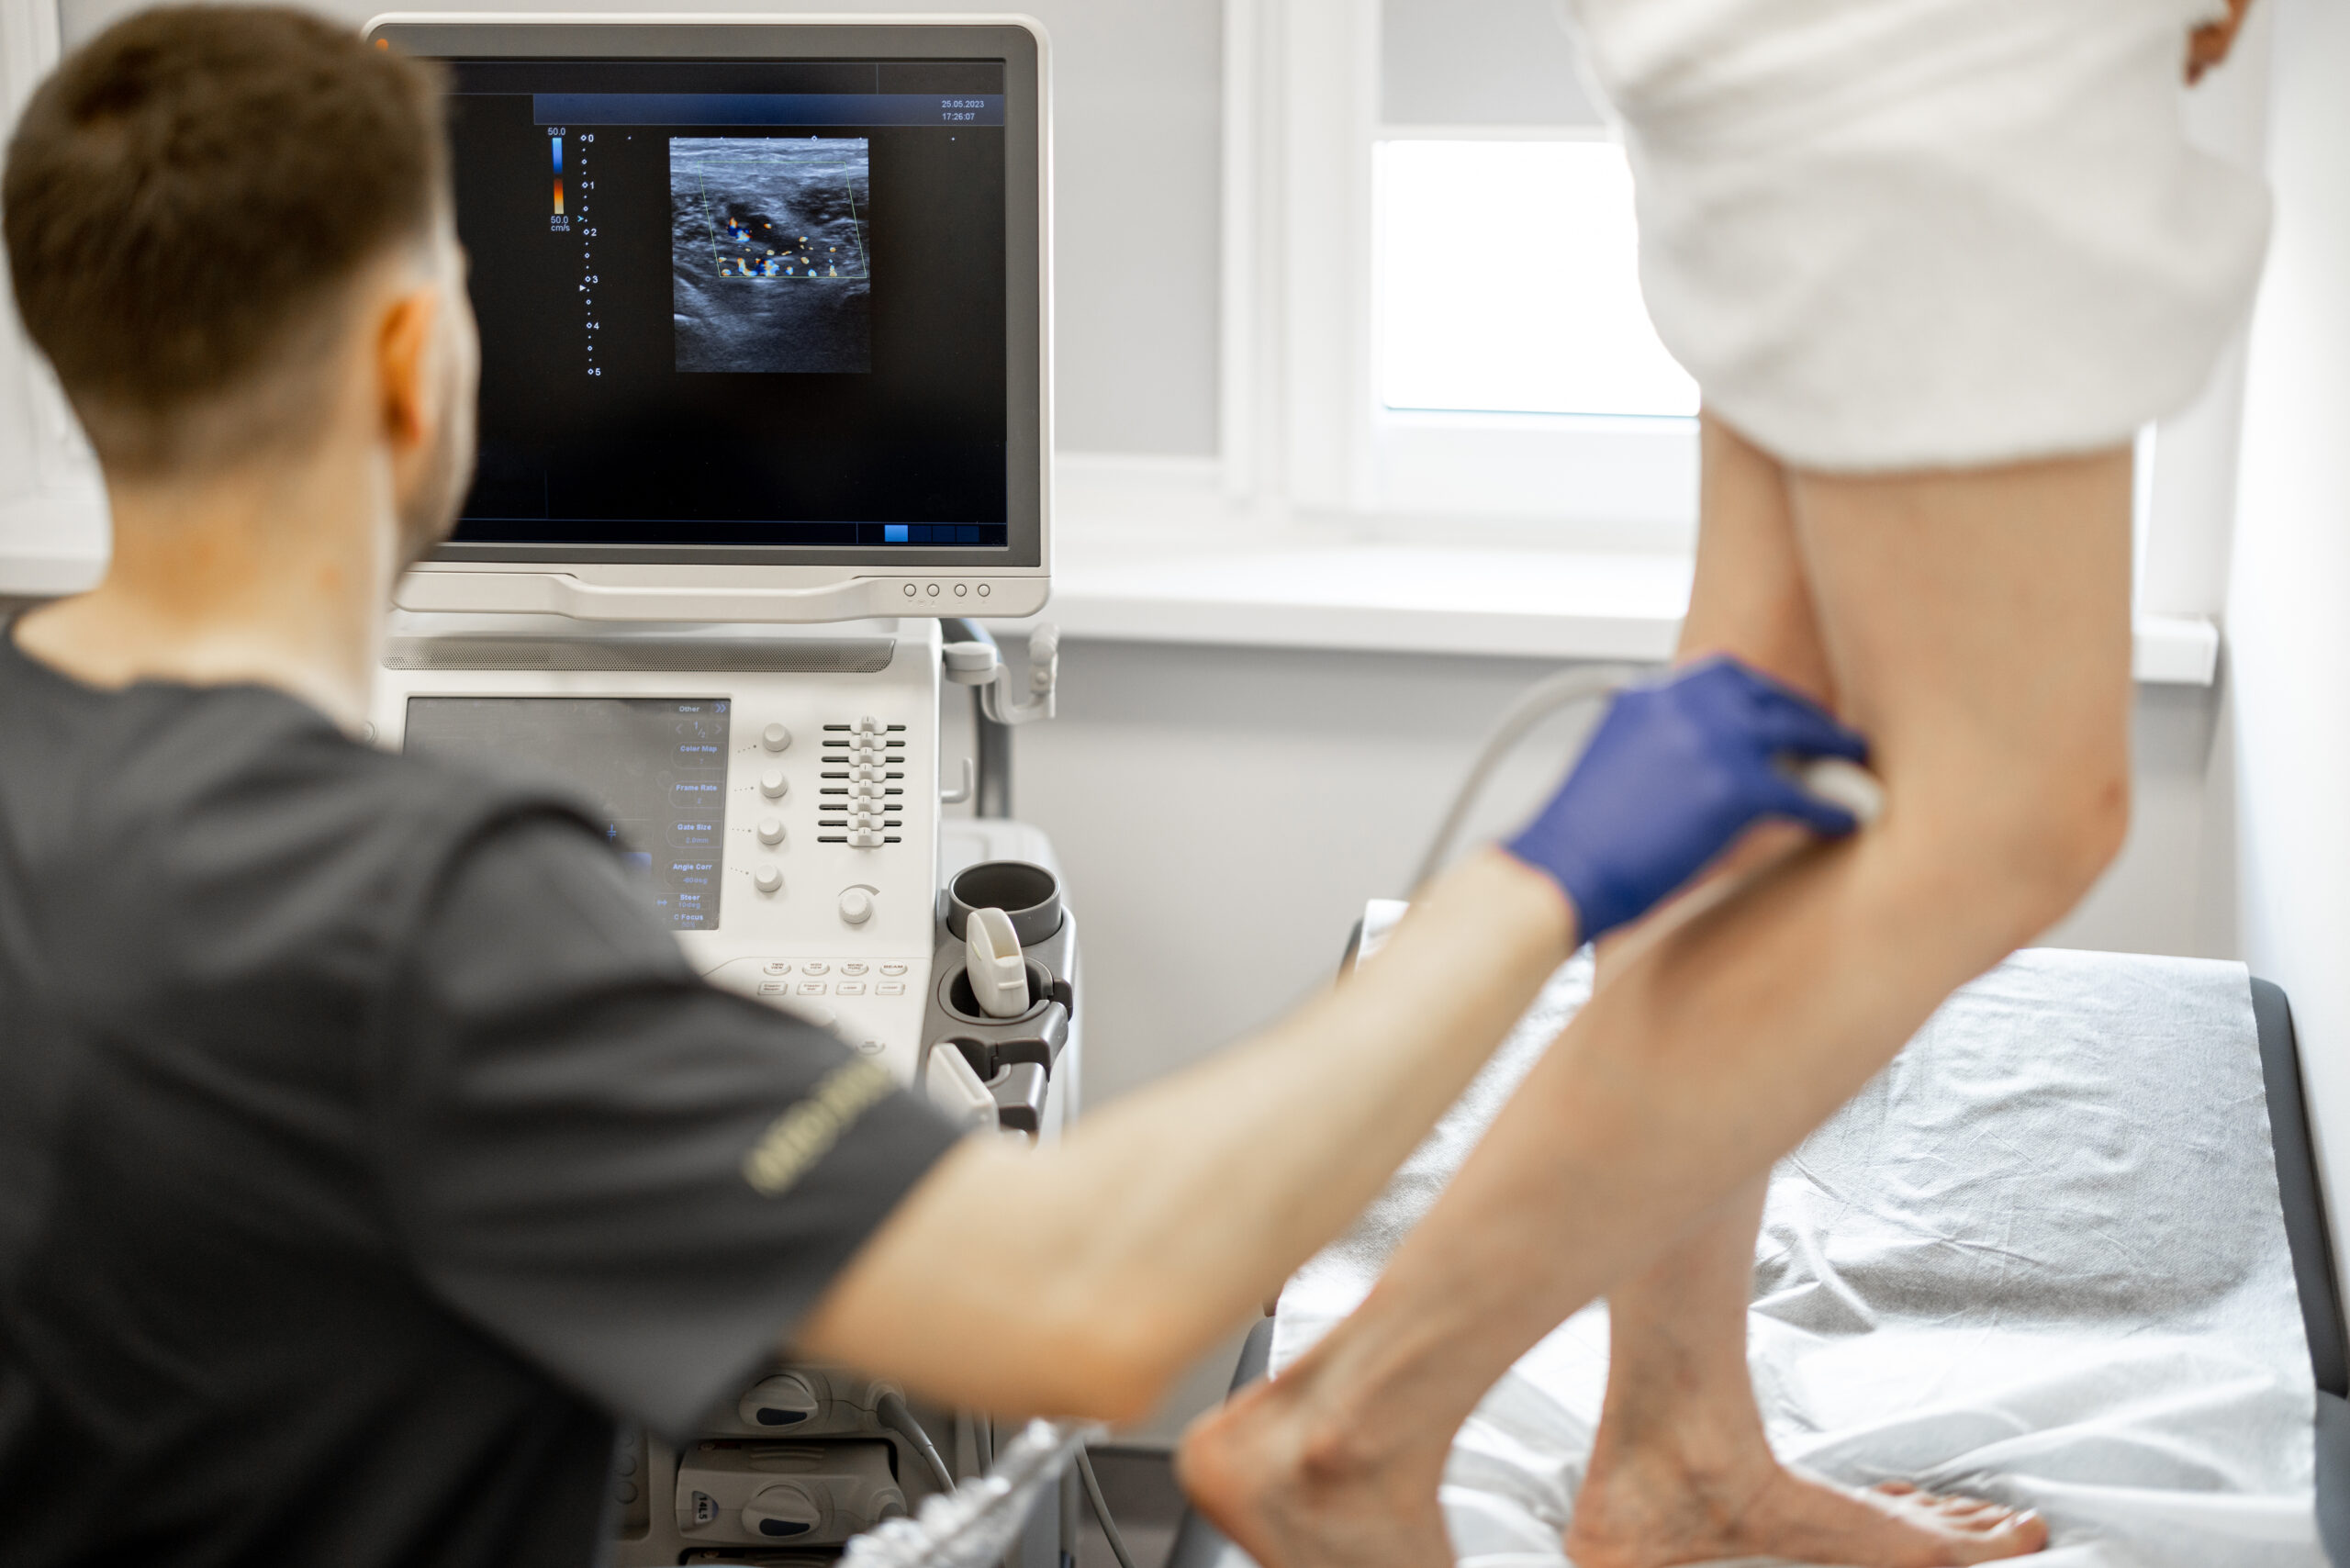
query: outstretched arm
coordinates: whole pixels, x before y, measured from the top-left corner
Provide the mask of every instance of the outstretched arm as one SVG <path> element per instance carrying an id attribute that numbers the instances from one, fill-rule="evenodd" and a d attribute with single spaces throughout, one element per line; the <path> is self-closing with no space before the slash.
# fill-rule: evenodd
<path id="1" fill-rule="evenodd" d="M 1351 979 L 1239 1047 L 1091 1115 L 1059 1143 L 1032 1151 L 971 1139 L 943 1160 L 858 1254 L 796 1335 L 796 1348 L 896 1377 L 936 1397 L 991 1408 L 1130 1417 L 1145 1411 L 1171 1379 L 1360 1212 L 1463 1088 L 1560 964 L 1586 935 L 1635 916 L 1676 889 L 1762 816 L 1794 816 L 1828 834 L 1852 829 L 1852 817 L 1797 791 L 1774 764 L 1790 757 L 1863 756 L 1862 741 L 1792 694 L 1725 660 L 1620 697 L 1557 798 L 1510 846 L 1476 854 L 1429 886 L 1378 956 Z"/>
<path id="2" fill-rule="evenodd" d="M 933 1395 L 989 1408 L 1134 1417 L 1192 1358 L 1248 1315 L 1364 1205 L 1449 1105 L 1578 940 L 1572 905 L 1547 876 L 1491 849 L 1450 871 L 1426 893 L 1371 964 L 1255 1038 L 1087 1117 L 1059 1142 L 1029 1151 L 974 1137 L 945 1159 L 856 1258 L 797 1335 L 798 1348 L 903 1379 Z"/>

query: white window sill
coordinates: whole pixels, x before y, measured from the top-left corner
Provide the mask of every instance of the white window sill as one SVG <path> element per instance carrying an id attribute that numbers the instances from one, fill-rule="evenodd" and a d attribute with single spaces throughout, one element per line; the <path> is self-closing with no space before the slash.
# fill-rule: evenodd
<path id="1" fill-rule="evenodd" d="M 1365 544 L 1201 551 L 1113 546 L 1083 533 L 1057 546 L 1053 596 L 1045 616 L 1069 636 L 1106 640 L 1564 659 L 1662 661 L 1670 655 L 1687 601 L 1691 568 L 1686 555 Z M 2135 626 L 2134 673 L 2142 683 L 2209 687 L 2215 678 L 2220 638 L 2214 623 L 2201 618 L 2142 616 Z"/>
<path id="2" fill-rule="evenodd" d="M 1161 544 L 1166 530 L 1083 529 L 1065 532 L 1057 550 L 1053 599 L 1046 614 L 1071 636 L 1109 640 L 1656 663 L 1669 656 L 1687 599 L 1690 564 L 1683 554 L 1360 543 L 1250 549 L 1225 534 L 1215 549 L 1181 549 Z M 104 566 L 103 522 L 90 521 L 88 502 L 47 498 L 0 508 L 0 597 L 45 597 L 85 588 Z M 2215 678 L 2220 638 L 2215 625 L 2200 617 L 2142 616 L 2136 626 L 2134 674 L 2143 683 L 2209 687 Z"/>

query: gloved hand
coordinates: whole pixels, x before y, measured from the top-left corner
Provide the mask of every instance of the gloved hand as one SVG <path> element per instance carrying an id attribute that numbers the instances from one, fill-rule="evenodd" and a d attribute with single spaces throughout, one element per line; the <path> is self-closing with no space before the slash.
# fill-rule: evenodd
<path id="1" fill-rule="evenodd" d="M 1583 941 L 1636 919 L 1687 882 L 1755 822 L 1766 816 L 1789 817 L 1829 837 L 1850 834 L 1858 825 L 1852 812 L 1809 793 L 1775 764 L 1781 756 L 1801 761 L 1825 756 L 1865 762 L 1867 742 L 1808 700 L 1725 655 L 1694 665 L 1658 683 L 1618 693 L 1570 777 L 1539 815 L 1503 846 L 1520 860 L 1554 877 L 1573 902 Z"/>

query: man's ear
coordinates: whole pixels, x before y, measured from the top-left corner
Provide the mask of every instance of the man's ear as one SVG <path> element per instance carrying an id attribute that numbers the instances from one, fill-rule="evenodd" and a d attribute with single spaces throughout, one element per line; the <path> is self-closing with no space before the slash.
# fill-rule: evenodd
<path id="1" fill-rule="evenodd" d="M 383 432 L 397 451 L 408 451 L 426 442 L 445 411 L 437 406 L 439 387 L 432 361 L 436 340 L 435 327 L 443 306 L 439 286 L 426 284 L 397 296 L 388 302 L 378 319 L 375 356 Z"/>

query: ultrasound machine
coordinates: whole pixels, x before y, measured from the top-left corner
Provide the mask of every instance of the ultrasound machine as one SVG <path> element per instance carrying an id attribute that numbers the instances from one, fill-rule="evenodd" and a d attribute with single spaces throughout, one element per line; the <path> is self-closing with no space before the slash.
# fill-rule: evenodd
<path id="1" fill-rule="evenodd" d="M 1005 757 L 1002 726 L 1050 713 L 1057 655 L 1044 631 L 1016 683 L 979 623 L 1041 610 L 1049 585 L 1049 128 L 1046 40 L 1026 19 L 398 16 L 370 24 L 375 41 L 446 64 L 456 211 L 482 342 L 479 472 L 452 540 L 403 580 L 372 717 L 376 743 L 554 773 L 597 804 L 694 964 L 715 982 L 813 1019 L 951 1110 L 1011 1137 L 1051 1137 L 1076 1109 L 1081 1052 L 1075 931 L 1044 835 L 1000 816 L 944 821 L 940 804 L 972 795 L 969 762 L 940 754 L 943 683 L 972 688 L 982 759 Z M 623 1444 L 612 1481 L 620 1563 L 829 1562 L 845 1540 L 988 1462 L 991 1435 L 982 1417 L 911 1407 L 896 1390 L 837 1368 L 777 1363 L 680 1450 L 648 1436 Z M 1050 1565 L 1064 1521 L 1042 1520 L 1015 1555 Z M 982 990 L 972 985 L 981 930 L 996 940 Z"/>

